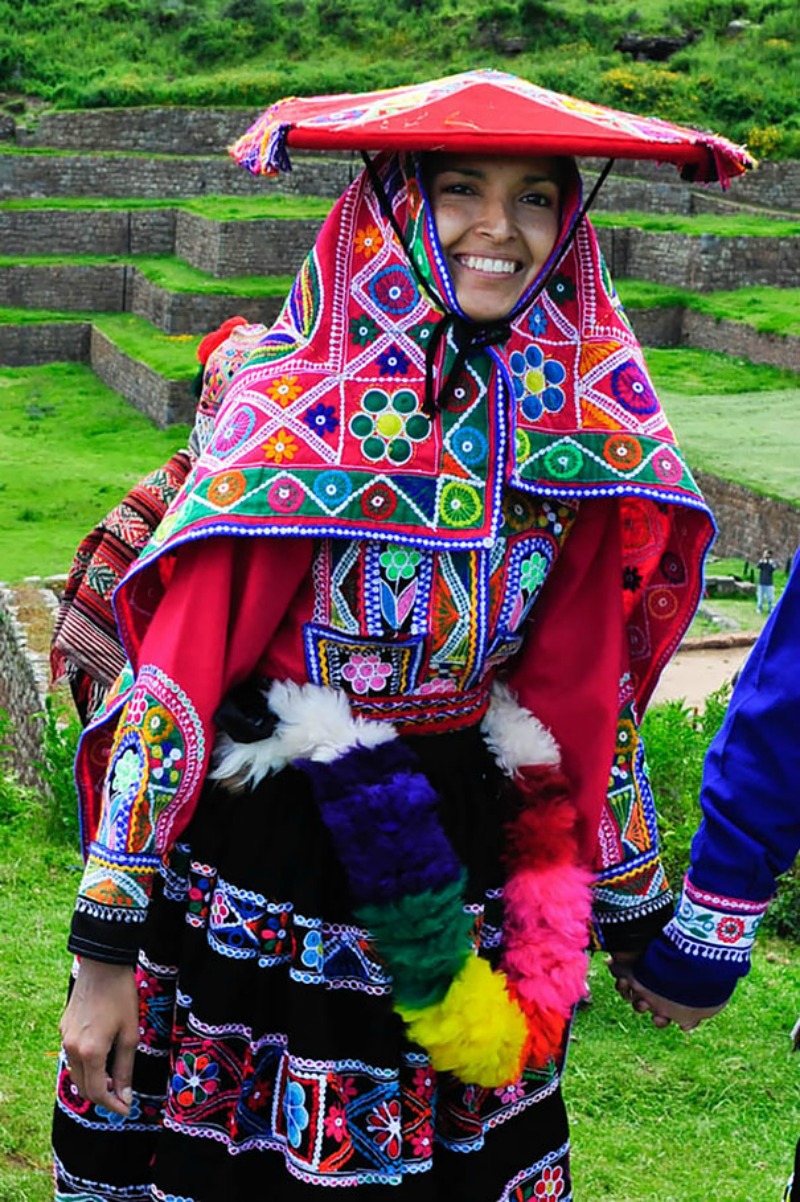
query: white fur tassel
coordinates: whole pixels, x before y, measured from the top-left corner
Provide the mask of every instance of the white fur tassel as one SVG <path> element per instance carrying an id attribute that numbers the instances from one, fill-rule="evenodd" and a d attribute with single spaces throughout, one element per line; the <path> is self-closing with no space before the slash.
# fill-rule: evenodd
<path id="1" fill-rule="evenodd" d="M 269 738 L 250 743 L 237 743 L 226 734 L 219 734 L 214 747 L 214 768 L 209 774 L 209 779 L 226 782 L 233 790 L 256 786 L 267 774 L 277 772 L 299 758 L 330 763 L 356 746 L 371 748 L 397 738 L 396 729 L 389 723 L 371 721 L 353 716 L 346 695 L 339 690 L 312 684 L 299 685 L 290 681 L 274 681 L 267 695 L 268 706 L 280 721 Z"/>
<path id="2" fill-rule="evenodd" d="M 504 684 L 494 683 L 490 705 L 481 725 L 485 740 L 500 767 L 507 775 L 512 776 L 523 766 L 546 765 L 557 767 L 560 763 L 560 751 L 555 738 L 531 712 L 520 704 L 509 687 Z"/>

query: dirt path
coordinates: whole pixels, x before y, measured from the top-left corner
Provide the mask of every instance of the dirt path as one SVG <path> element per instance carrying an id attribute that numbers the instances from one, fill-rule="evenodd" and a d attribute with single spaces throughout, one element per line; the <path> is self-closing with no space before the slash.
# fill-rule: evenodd
<path id="1" fill-rule="evenodd" d="M 719 648 L 695 648 L 679 650 L 664 672 L 653 697 L 653 703 L 684 698 L 690 706 L 702 706 L 706 697 L 731 679 L 744 662 L 750 650 L 750 645 Z"/>

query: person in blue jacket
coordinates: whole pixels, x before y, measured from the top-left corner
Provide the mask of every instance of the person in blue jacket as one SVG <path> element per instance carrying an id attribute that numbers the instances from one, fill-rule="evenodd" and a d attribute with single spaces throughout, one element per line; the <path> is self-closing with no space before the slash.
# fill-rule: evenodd
<path id="1" fill-rule="evenodd" d="M 710 746 L 705 761 L 700 800 L 703 817 L 692 843 L 691 862 L 674 917 L 634 964 L 614 964 L 618 992 L 640 1011 L 651 1013 L 656 1026 L 674 1022 L 687 1031 L 723 1008 L 750 967 L 750 954 L 758 926 L 775 892 L 777 877 L 789 868 L 800 850 L 800 557 L 796 556 L 785 590 L 740 673 L 724 723 Z M 790 1202 L 800 1202 L 800 1141 L 795 1157 L 795 1173 L 784 1197 Z"/>

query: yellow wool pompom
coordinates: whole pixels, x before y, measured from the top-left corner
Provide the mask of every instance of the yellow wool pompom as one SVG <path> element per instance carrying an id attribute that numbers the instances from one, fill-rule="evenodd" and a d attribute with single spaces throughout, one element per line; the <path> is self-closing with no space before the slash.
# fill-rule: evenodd
<path id="1" fill-rule="evenodd" d="M 487 960 L 472 956 L 466 962 L 440 1003 L 420 1010 L 398 1009 L 407 1026 L 410 1037 L 427 1050 L 434 1068 L 455 1073 L 461 1081 L 495 1088 L 517 1079 L 520 1075 L 527 1036 L 527 1019 L 517 1002 L 506 993 L 504 976 L 492 972 Z"/>

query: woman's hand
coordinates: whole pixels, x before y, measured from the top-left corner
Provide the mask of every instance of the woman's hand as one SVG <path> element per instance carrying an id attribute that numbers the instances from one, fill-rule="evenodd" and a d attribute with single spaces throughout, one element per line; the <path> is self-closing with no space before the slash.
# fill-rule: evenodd
<path id="1" fill-rule="evenodd" d="M 633 957 L 615 956 L 609 960 L 608 967 L 616 979 L 616 990 L 623 999 L 629 1002 L 638 1013 L 651 1012 L 653 1024 L 663 1028 L 674 1022 L 684 1031 L 691 1031 L 704 1021 L 719 1013 L 727 1003 L 705 1008 L 691 1007 L 671 1000 L 648 989 L 637 981 L 632 970 Z"/>
<path id="2" fill-rule="evenodd" d="M 62 1017 L 60 1029 L 72 1081 L 82 1097 L 125 1117 L 129 1113 L 132 1096 L 132 1074 L 134 1057 L 138 1041 L 139 1012 L 134 970 L 131 966 L 109 964 L 82 958 L 69 1002 Z M 107 1071 L 108 1053 L 112 1053 L 110 1077 Z"/>

